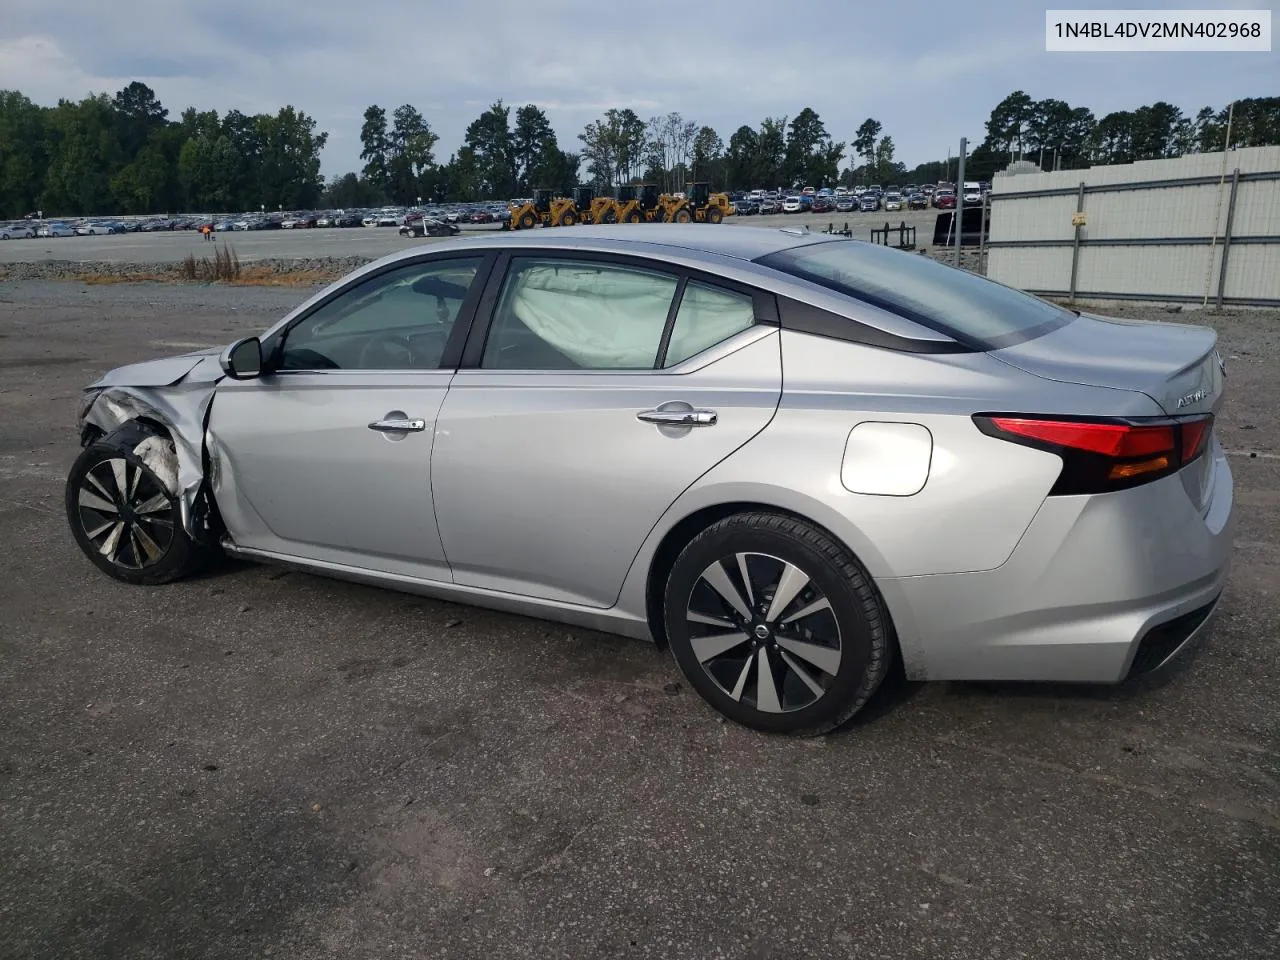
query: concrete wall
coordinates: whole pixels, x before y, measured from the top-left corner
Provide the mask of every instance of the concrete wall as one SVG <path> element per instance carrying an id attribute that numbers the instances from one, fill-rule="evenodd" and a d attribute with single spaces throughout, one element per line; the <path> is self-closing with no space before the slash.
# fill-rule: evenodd
<path id="1" fill-rule="evenodd" d="M 1075 295 L 1079 298 L 1202 301 L 1207 287 L 1210 304 L 1218 300 L 1222 254 L 1227 248 L 1227 269 L 1221 291 L 1224 303 L 1280 304 L 1280 146 L 1238 149 L 1226 153 L 1226 176 L 1220 181 L 1224 157 L 1222 152 L 1088 169 L 994 177 L 987 276 L 1039 294 L 1070 296 L 1072 264 L 1076 259 Z M 1087 223 L 1079 229 L 1078 251 L 1072 218 L 1077 209 L 1080 182 L 1086 184 L 1082 207 Z M 1231 198 L 1234 171 L 1239 173 L 1233 209 Z M 1226 242 L 1229 216 L 1231 240 Z"/>

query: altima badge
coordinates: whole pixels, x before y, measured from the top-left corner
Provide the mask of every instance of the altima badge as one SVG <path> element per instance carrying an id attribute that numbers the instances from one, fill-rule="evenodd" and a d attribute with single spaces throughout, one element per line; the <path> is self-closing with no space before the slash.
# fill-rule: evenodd
<path id="1" fill-rule="evenodd" d="M 1204 399 L 1207 395 L 1208 391 L 1202 388 L 1192 393 L 1185 395 L 1177 400 L 1177 408 L 1182 408 L 1196 403 Z"/>

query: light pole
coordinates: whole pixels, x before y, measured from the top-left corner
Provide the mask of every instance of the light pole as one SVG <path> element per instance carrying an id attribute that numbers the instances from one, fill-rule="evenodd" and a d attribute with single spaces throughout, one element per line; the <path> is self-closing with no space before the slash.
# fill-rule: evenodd
<path id="1" fill-rule="evenodd" d="M 422 203 L 422 199 L 420 195 L 417 198 L 417 208 L 421 208 Z"/>

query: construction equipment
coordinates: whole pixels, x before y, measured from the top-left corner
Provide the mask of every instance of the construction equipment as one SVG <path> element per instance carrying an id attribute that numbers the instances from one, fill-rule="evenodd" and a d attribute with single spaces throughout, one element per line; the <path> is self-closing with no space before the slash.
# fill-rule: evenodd
<path id="1" fill-rule="evenodd" d="M 581 218 L 572 198 L 557 197 L 551 189 L 540 188 L 533 191 L 533 199 L 518 207 L 512 207 L 507 223 L 508 229 L 530 229 L 540 224 L 544 226 L 571 226 L 577 224 Z"/>
<path id="2" fill-rule="evenodd" d="M 657 186 L 651 183 L 641 185 L 623 185 L 618 187 L 618 195 L 615 205 L 616 222 L 625 223 L 660 222 L 665 218 Z"/>
<path id="3" fill-rule="evenodd" d="M 709 182 L 695 182 L 688 185 L 685 196 L 663 195 L 660 202 L 664 213 L 663 221 L 677 223 L 703 222 L 716 224 L 722 222 L 725 217 L 732 214 L 733 209 L 727 195 L 723 193 L 711 193 Z"/>
<path id="4" fill-rule="evenodd" d="M 613 198 L 606 196 L 595 196 L 593 187 L 588 186 L 574 187 L 573 198 L 579 221 L 584 223 L 601 224 L 617 223 L 617 203 Z"/>

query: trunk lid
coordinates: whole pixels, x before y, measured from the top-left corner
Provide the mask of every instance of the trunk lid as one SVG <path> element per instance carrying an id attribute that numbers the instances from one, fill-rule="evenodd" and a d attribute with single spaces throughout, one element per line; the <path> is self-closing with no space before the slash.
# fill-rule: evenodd
<path id="1" fill-rule="evenodd" d="M 994 351 L 990 355 L 1024 371 L 1050 380 L 1141 392 L 1157 403 L 1167 414 L 1176 416 L 1215 412 L 1222 400 L 1224 372 L 1216 347 L 1217 333 L 1210 328 L 1190 325 L 1105 318 L 1085 314 L 1051 333 L 1014 346 Z"/>
<path id="2" fill-rule="evenodd" d="M 1210 328 L 1191 325 L 1125 320 L 1085 315 L 1042 337 L 992 352 L 993 356 L 1028 373 L 1056 381 L 1141 392 L 1151 398 L 1167 415 L 1179 417 L 1218 412 L 1224 393 L 1225 368 L 1216 347 L 1217 333 Z M 1208 451 L 1179 472 L 1188 496 L 1204 511 L 1213 495 L 1212 436 Z"/>

